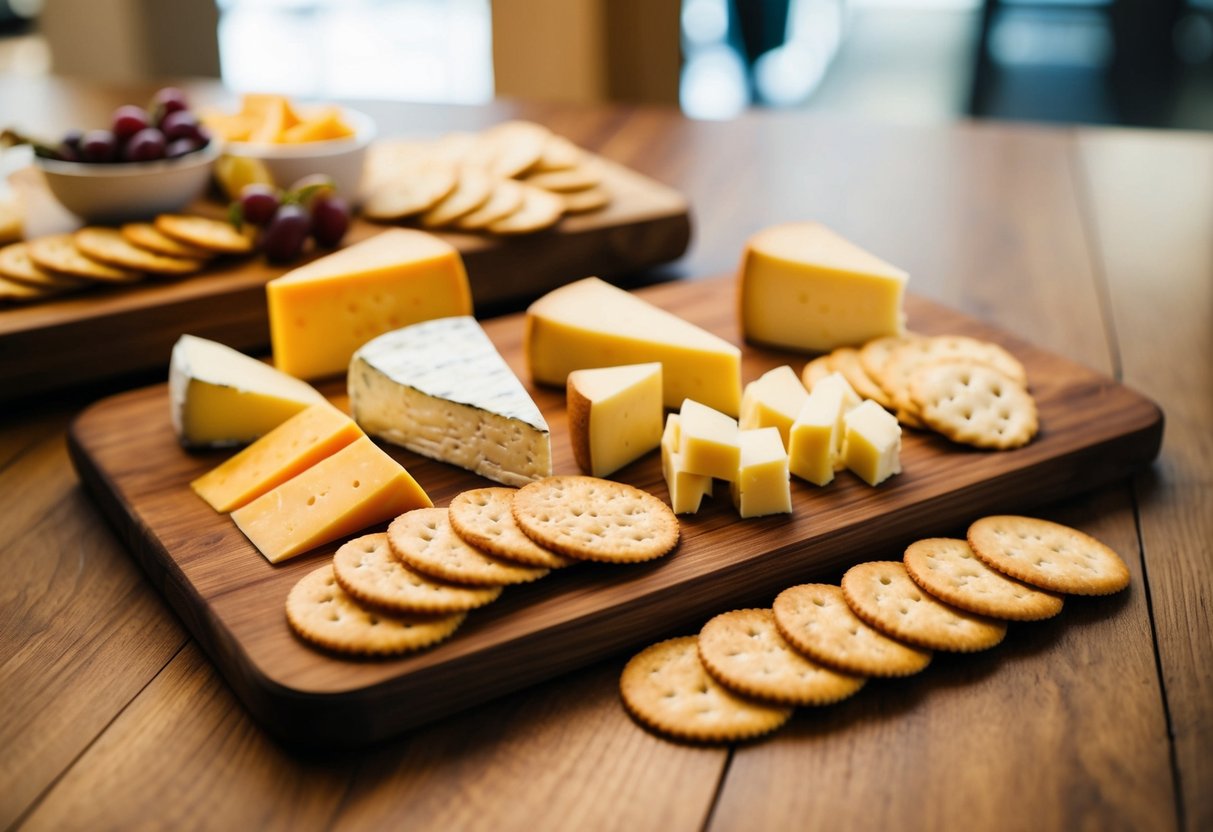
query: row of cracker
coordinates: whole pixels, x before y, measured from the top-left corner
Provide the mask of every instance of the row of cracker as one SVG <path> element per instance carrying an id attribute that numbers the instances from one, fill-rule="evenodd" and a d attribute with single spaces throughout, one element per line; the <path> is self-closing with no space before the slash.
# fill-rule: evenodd
<path id="1" fill-rule="evenodd" d="M 778 594 L 771 608 L 738 610 L 714 617 L 696 635 L 664 641 L 645 649 L 628 662 L 620 678 L 623 705 L 642 726 L 681 740 L 721 742 L 751 738 L 777 729 L 791 717 L 794 707 L 832 704 L 855 694 L 870 677 L 897 677 L 915 674 L 929 665 L 934 651 L 970 652 L 994 647 L 1004 639 L 1008 621 L 1044 620 L 1062 611 L 1061 594 L 1100 595 L 1121 591 L 1129 584 L 1129 571 L 1118 555 L 1104 544 L 1074 529 L 1040 519 L 1005 515 L 982 518 L 968 527 L 967 540 L 934 538 L 911 543 L 902 560 L 862 563 L 846 571 L 840 586 L 805 583 Z"/>
<path id="2" fill-rule="evenodd" d="M 808 389 L 831 372 L 840 372 L 863 398 L 871 398 L 893 413 L 905 427 L 933 430 L 956 442 L 986 449 L 1012 449 L 1029 443 L 1039 429 L 1036 404 L 1028 390 L 1026 372 L 1021 362 L 999 344 L 960 335 L 927 336 L 909 333 L 875 339 L 858 348 L 842 347 L 806 363 L 801 378 Z"/>
<path id="3" fill-rule="evenodd" d="M 382 221 L 414 220 L 425 228 L 517 235 L 535 232 L 551 227 L 564 215 L 596 211 L 610 203 L 611 195 L 603 183 L 602 173 L 591 157 L 571 142 L 540 125 L 523 121 L 509 121 L 478 133 L 454 133 L 429 142 L 385 142 L 375 145 L 368 156 L 362 210 L 366 217 Z"/>
<path id="4" fill-rule="evenodd" d="M 253 249 L 252 239 L 225 222 L 194 216 L 166 214 L 156 217 L 153 222 L 128 223 L 120 228 L 89 226 L 73 232 L 43 236 L 0 248 L 0 299 L 18 302 L 30 302 L 102 285 L 123 285 L 136 282 L 147 276 L 181 276 L 198 272 L 215 256 L 221 254 L 245 254 Z"/>
<path id="5" fill-rule="evenodd" d="M 331 562 L 304 576 L 287 595 L 286 614 L 291 628 L 307 642 L 338 653 L 361 655 L 393 655 L 431 647 L 454 633 L 470 611 L 497 600 L 505 586 L 537 580 L 551 571 L 584 560 L 615 563 L 643 562 L 672 551 L 679 537 L 679 523 L 668 507 L 652 495 L 624 484 L 593 477 L 550 477 L 517 489 L 493 487 L 461 492 L 447 508 L 422 508 L 404 513 L 391 522 L 386 533 L 363 535 L 340 546 Z"/>

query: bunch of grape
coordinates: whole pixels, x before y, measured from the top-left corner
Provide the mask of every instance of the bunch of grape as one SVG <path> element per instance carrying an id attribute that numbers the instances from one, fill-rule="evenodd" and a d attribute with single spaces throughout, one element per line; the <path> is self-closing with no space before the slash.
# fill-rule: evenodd
<path id="1" fill-rule="evenodd" d="M 280 263 L 293 261 L 300 256 L 309 236 L 321 247 L 335 247 L 340 243 L 350 225 L 350 210 L 345 200 L 337 196 L 330 180 L 322 177 L 309 177 L 296 183 L 284 193 L 266 184 L 248 184 L 242 189 L 240 199 L 230 205 L 230 216 L 237 225 L 248 223 L 260 228 L 259 246 L 269 260 Z"/>
<path id="2" fill-rule="evenodd" d="M 138 162 L 177 158 L 201 149 L 209 143 L 210 137 L 189 107 L 184 93 L 176 87 L 166 87 L 156 93 L 148 110 L 135 105 L 123 105 L 113 112 L 110 129 L 78 130 L 68 131 L 54 150 L 58 158 L 66 161 L 94 163 Z"/>

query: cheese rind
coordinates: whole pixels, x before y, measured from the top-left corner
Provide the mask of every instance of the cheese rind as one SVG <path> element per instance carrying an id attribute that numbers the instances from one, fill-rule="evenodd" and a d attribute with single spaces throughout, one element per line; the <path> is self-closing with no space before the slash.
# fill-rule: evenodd
<path id="1" fill-rule="evenodd" d="M 232 513 L 232 520 L 271 563 L 277 563 L 372 525 L 386 521 L 414 508 L 431 507 L 432 503 L 424 491 L 404 468 L 366 437 L 361 437 L 334 454 Z"/>
<path id="2" fill-rule="evenodd" d="M 680 434 L 679 453 L 686 471 L 710 477 L 731 481 L 737 476 L 740 459 L 740 440 L 738 424 L 736 420 L 699 402 L 688 399 L 683 402 L 680 411 Z"/>
<path id="3" fill-rule="evenodd" d="M 840 374 L 832 373 L 815 384 L 790 431 L 789 464 L 791 473 L 816 485 L 824 486 L 833 480 L 835 471 L 843 467 L 842 449 L 844 436 L 844 415 L 860 403 L 859 397 Z"/>
<path id="4" fill-rule="evenodd" d="M 567 407 L 569 431 L 575 459 L 582 470 L 596 477 L 606 477 L 657 447 L 662 437 L 662 366 L 659 362 L 637 365 L 579 370 L 569 374 L 567 384 Z"/>
<path id="5" fill-rule="evenodd" d="M 182 335 L 174 345 L 170 361 L 169 388 L 171 422 L 180 442 L 187 447 L 222 447 L 246 444 L 269 432 L 285 421 L 311 405 L 326 402 L 322 395 L 308 384 L 220 343 L 190 335 Z"/>
<path id="6" fill-rule="evenodd" d="M 896 418 L 873 401 L 867 400 L 844 416 L 845 432 L 843 452 L 846 467 L 870 485 L 875 486 L 891 476 L 900 472 L 901 428 Z"/>
<path id="7" fill-rule="evenodd" d="M 542 413 L 476 321 L 469 317 L 454 317 L 420 323 L 381 336 L 362 346 L 351 360 L 348 381 L 351 410 L 356 421 L 368 433 L 431 458 L 463 467 L 489 479 L 516 487 L 552 474 L 549 430 Z"/>
<path id="8" fill-rule="evenodd" d="M 678 414 L 672 413 L 667 416 L 666 426 L 662 434 L 661 449 L 663 474 L 670 497 L 671 507 L 676 514 L 694 513 L 699 510 L 703 497 L 712 497 L 713 481 L 711 477 L 690 473 L 685 468 L 678 450 L 680 443 L 680 419 Z"/>
<path id="9" fill-rule="evenodd" d="M 730 485 L 730 492 L 735 507 L 743 519 L 792 512 L 788 458 L 777 428 L 765 427 L 740 431 L 741 453 L 738 474 Z"/>
<path id="10" fill-rule="evenodd" d="M 525 344 L 529 371 L 536 384 L 564 385 L 570 372 L 581 369 L 660 361 L 663 366 L 663 405 L 674 409 L 689 397 L 735 417 L 740 408 L 740 349 L 726 341 L 642 299 L 593 277 L 560 287 L 539 299 L 527 310 Z"/>
<path id="11" fill-rule="evenodd" d="M 292 417 L 223 463 L 192 482 L 192 489 L 217 511 L 225 513 L 240 507 L 306 470 L 363 435 L 352 419 L 328 403 L 313 405 Z"/>
<path id="12" fill-rule="evenodd" d="M 745 386 L 743 393 L 739 426 L 743 430 L 772 426 L 778 429 L 785 448 L 789 446 L 790 430 L 808 397 L 808 392 L 794 370 L 790 366 L 784 365 L 771 370 Z"/>
<path id="13" fill-rule="evenodd" d="M 311 262 L 269 282 L 266 288 L 274 362 L 279 369 L 301 378 L 315 378 L 345 372 L 352 354 L 362 345 L 380 334 L 424 320 L 472 314 L 471 294 L 461 257 L 455 247 L 432 235 L 409 229 L 390 230 Z"/>
<path id="14" fill-rule="evenodd" d="M 739 283 L 742 330 L 748 341 L 797 350 L 825 352 L 841 346 L 855 346 L 877 337 L 904 333 L 903 297 L 908 275 L 815 222 L 786 223 L 766 229 L 749 238 L 743 258 Z"/>

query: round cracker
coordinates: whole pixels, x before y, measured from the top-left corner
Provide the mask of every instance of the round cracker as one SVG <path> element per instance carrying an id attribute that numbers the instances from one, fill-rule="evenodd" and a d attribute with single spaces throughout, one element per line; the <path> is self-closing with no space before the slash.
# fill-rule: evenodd
<path id="1" fill-rule="evenodd" d="M 463 622 L 466 612 L 435 618 L 404 616 L 368 610 L 357 604 L 337 583 L 332 564 L 326 564 L 305 576 L 293 587 L 286 600 L 286 615 L 291 628 L 306 641 L 332 651 L 357 655 L 395 655 L 429 647 L 449 637 Z"/>
<path id="2" fill-rule="evenodd" d="M 1006 623 L 969 613 L 946 604 L 925 592 L 912 580 L 901 562 L 875 561 L 854 566 L 844 574 L 841 585 L 845 599 L 855 614 L 871 626 L 891 637 L 924 648 L 944 651 L 969 652 L 987 649 L 1000 643 L 1006 635 Z"/>
<path id="3" fill-rule="evenodd" d="M 527 184 L 544 190 L 564 193 L 588 189 L 600 184 L 602 180 L 601 172 L 598 166 L 590 162 L 585 162 L 577 166 L 561 170 L 542 172 L 537 172 L 526 177 L 523 181 Z"/>
<path id="4" fill-rule="evenodd" d="M 547 128 L 533 122 L 521 121 L 509 121 L 495 126 L 486 132 L 486 137 L 493 145 L 492 159 L 488 167 L 489 172 L 495 176 L 505 178 L 516 177 L 533 167 L 542 156 L 548 141 L 552 134 Z"/>
<path id="5" fill-rule="evenodd" d="M 253 234 L 242 231 L 227 221 L 192 215 L 166 214 L 155 217 L 154 227 L 167 236 L 184 244 L 220 254 L 243 254 L 251 252 L 254 246 Z"/>
<path id="6" fill-rule="evenodd" d="M 646 648 L 629 661 L 621 674 L 620 691 L 624 707 L 636 720 L 649 729 L 679 739 L 696 742 L 720 742 L 748 739 L 772 732 L 788 721 L 794 710 L 790 707 L 760 703 L 734 693 L 719 684 L 708 674 L 699 658 L 696 636 L 690 636 L 664 641 Z"/>
<path id="7" fill-rule="evenodd" d="M 480 207 L 455 221 L 455 226 L 463 230 L 483 230 L 491 224 L 514 213 L 521 207 L 524 200 L 524 190 L 520 184 L 512 180 L 501 180 L 494 183 L 493 190 L 488 200 Z"/>
<path id="8" fill-rule="evenodd" d="M 777 628 L 773 612 L 768 609 L 746 609 L 724 613 L 708 621 L 700 631 L 698 639 L 699 656 L 707 672 L 721 684 L 737 693 L 765 701 L 795 706 L 824 705 L 840 701 L 856 693 L 866 682 L 866 677 L 842 673 L 819 664 L 794 650 L 784 639 Z"/>
<path id="9" fill-rule="evenodd" d="M 214 256 L 213 252 L 180 242 L 166 235 L 149 222 L 125 223 L 119 230 L 123 237 L 133 245 L 148 251 L 165 256 L 197 260 L 205 260 Z"/>
<path id="10" fill-rule="evenodd" d="M 627 484 L 586 476 L 554 476 L 526 485 L 513 495 L 512 510 L 517 524 L 526 535 L 543 547 L 574 559 L 622 563 L 647 561 L 665 555 L 675 547 L 679 538 L 679 523 L 671 509 L 655 496 Z"/>
<path id="11" fill-rule="evenodd" d="M 1005 450 L 1025 445 L 1035 437 L 1039 426 L 1035 401 L 1025 388 L 999 371 L 985 365 L 954 362 L 921 365 L 910 378 L 909 389 L 918 416 L 927 426 L 956 442 L 980 448 Z"/>
<path id="12" fill-rule="evenodd" d="M 546 172 L 571 169 L 581 164 L 585 156 L 584 152 L 572 142 L 564 137 L 553 134 L 548 137 L 540 157 L 533 167 L 534 172 Z"/>
<path id="13" fill-rule="evenodd" d="M 900 642 L 871 627 L 856 615 L 847 603 L 840 587 L 826 584 L 804 584 L 784 590 L 774 599 L 773 610 L 776 624 L 784 638 L 798 651 L 823 664 L 844 672 L 865 676 L 886 677 L 902 677 L 917 673 L 928 667 L 933 655 L 931 651 Z"/>
<path id="14" fill-rule="evenodd" d="M 611 202 L 611 194 L 607 189 L 601 186 L 596 186 L 587 189 L 570 193 L 563 193 L 559 195 L 562 200 L 564 212 L 568 214 L 586 213 L 602 209 Z"/>
<path id="15" fill-rule="evenodd" d="M 137 281 L 143 277 L 140 273 L 107 265 L 85 255 L 77 249 L 69 232 L 37 238 L 28 242 L 28 254 L 33 263 L 44 270 L 103 283 L 129 283 Z"/>
<path id="16" fill-rule="evenodd" d="M 885 408 L 893 407 L 892 401 L 882 387 L 868 375 L 859 358 L 859 351 L 853 348 L 843 347 L 831 352 L 830 363 L 832 370 L 841 373 L 857 394 L 864 399 L 872 399 Z"/>
<path id="17" fill-rule="evenodd" d="M 831 365 L 831 354 L 827 353 L 807 362 L 801 373 L 801 380 L 807 390 L 811 392 L 814 385 L 834 371 Z"/>
<path id="18" fill-rule="evenodd" d="M 523 202 L 515 212 L 488 225 L 487 229 L 494 234 L 513 235 L 537 232 L 550 227 L 560 220 L 564 210 L 564 203 L 559 196 L 534 187 L 523 185 Z"/>
<path id="19" fill-rule="evenodd" d="M 356 538 L 342 545 L 334 555 L 333 564 L 336 580 L 346 592 L 358 602 L 399 613 L 427 615 L 465 611 L 481 607 L 498 599 L 503 587 L 468 587 L 435 580 L 406 566 L 393 554 L 386 533 L 375 533 Z"/>
<path id="20" fill-rule="evenodd" d="M 459 183 L 460 178 L 454 165 L 436 160 L 429 163 L 409 166 L 390 174 L 375 178 L 361 209 L 366 217 L 378 220 L 400 220 L 428 211 L 450 195 Z"/>
<path id="21" fill-rule="evenodd" d="M 1128 567 L 1116 552 L 1101 542 L 1075 529 L 1046 520 L 1019 516 L 1001 515 L 982 518 L 970 526 L 967 534 L 968 542 L 979 559 L 994 569 L 1031 585 L 1056 592 L 1083 595 L 1103 595 L 1117 592 L 1128 586 L 1131 577 Z"/>
<path id="22" fill-rule="evenodd" d="M 68 290 L 64 287 L 36 286 L 16 281 L 0 276 L 0 302 L 13 303 L 27 303 L 42 300 Z"/>
<path id="23" fill-rule="evenodd" d="M 994 570 L 977 558 L 965 540 L 933 538 L 914 542 L 905 550 L 903 562 L 910 577 L 923 589 L 949 604 L 972 613 L 1007 620 L 1030 621 L 1047 619 L 1060 613 L 1064 600 L 1057 594 L 1037 589 Z"/>
<path id="24" fill-rule="evenodd" d="M 493 177 L 482 171 L 465 167 L 459 170 L 457 186 L 450 193 L 422 214 L 419 220 L 423 226 L 434 228 L 446 226 L 465 215 L 477 210 L 488 201 L 494 189 L 495 181 Z"/>
<path id="25" fill-rule="evenodd" d="M 171 275 L 182 275 L 196 272 L 204 266 L 204 261 L 162 255 L 151 252 L 132 244 L 117 230 L 112 228 L 91 226 L 80 229 L 73 234 L 73 241 L 78 249 L 87 256 L 112 266 L 156 274 Z"/>
<path id="26" fill-rule="evenodd" d="M 530 582 L 546 575 L 549 570 L 525 567 L 498 559 L 468 544 L 454 532 L 449 521 L 448 508 L 426 508 L 412 510 L 398 517 L 388 527 L 389 544 L 394 555 L 409 567 L 436 579 L 462 585 L 479 586 L 498 586 Z"/>
<path id="27" fill-rule="evenodd" d="M 0 248 L 0 275 L 8 280 L 31 287 L 55 290 L 65 290 L 85 286 L 87 282 L 74 277 L 46 271 L 33 262 L 30 257 L 28 243 L 19 242 Z"/>
<path id="28" fill-rule="evenodd" d="M 551 569 L 562 568 L 576 562 L 540 546 L 522 532 L 513 517 L 512 502 L 516 489 L 500 487 L 488 487 L 462 492 L 451 501 L 448 516 L 453 530 L 468 544 L 503 559 L 523 565 Z"/>
<path id="29" fill-rule="evenodd" d="M 859 349 L 859 360 L 869 377 L 879 384 L 880 377 L 895 349 L 904 344 L 922 337 L 915 333 L 908 332 L 902 335 L 886 336 L 869 340 Z"/>

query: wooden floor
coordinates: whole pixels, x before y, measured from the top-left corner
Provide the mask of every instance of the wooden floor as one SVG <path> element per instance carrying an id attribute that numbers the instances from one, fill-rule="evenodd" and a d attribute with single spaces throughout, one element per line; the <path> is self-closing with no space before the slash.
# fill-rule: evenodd
<path id="1" fill-rule="evenodd" d="M 1212 829 L 1213 805 L 1213 430 L 1213 137 L 1193 134 L 1036 128 L 1010 125 L 886 126 L 791 114 L 756 114 L 731 123 L 690 123 L 665 110 L 496 105 L 486 109 L 376 108 L 382 132 L 473 126 L 520 112 L 684 192 L 692 202 L 697 229 L 689 256 L 666 273 L 698 278 L 734 269 L 746 235 L 775 221 L 816 217 L 911 272 L 913 291 L 972 314 L 1125 382 L 1160 402 L 1168 419 L 1161 458 L 1136 479 L 1052 506 L 1043 514 L 1093 533 L 1125 556 L 1133 575 L 1130 591 L 1107 599 L 1073 600 L 1055 621 L 1012 627 L 1004 645 L 978 656 L 942 657 L 918 678 L 871 684 L 847 704 L 801 712 L 771 740 L 732 747 L 691 747 L 660 740 L 637 727 L 620 708 L 615 686 L 626 654 L 360 752 L 302 753 L 281 748 L 256 726 L 84 496 L 66 458 L 64 426 L 99 390 L 9 407 L 0 417 L 0 704 L 0 826 L 21 828 L 408 829 L 981 829 Z M 76 88 L 0 82 L 0 113 L 55 124 L 67 107 L 112 109 L 114 96 Z"/>

